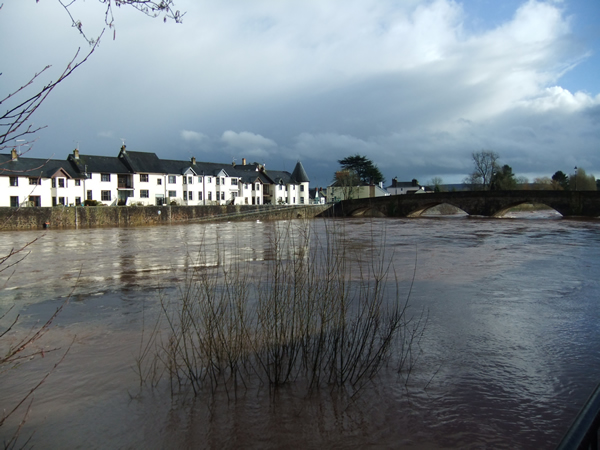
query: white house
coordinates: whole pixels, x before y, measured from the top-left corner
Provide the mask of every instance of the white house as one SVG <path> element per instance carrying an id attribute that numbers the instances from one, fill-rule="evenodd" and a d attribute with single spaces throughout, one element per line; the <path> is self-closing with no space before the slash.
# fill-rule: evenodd
<path id="1" fill-rule="evenodd" d="M 425 191 L 424 187 L 420 186 L 415 178 L 409 182 L 400 182 L 395 178 L 394 178 L 391 185 L 386 188 L 387 192 L 391 195 L 402 195 L 414 193 L 424 193 Z"/>
<path id="2" fill-rule="evenodd" d="M 297 163 L 293 173 L 282 171 L 267 171 L 264 165 L 255 163 L 247 165 L 244 158 L 242 165 L 199 162 L 193 156 L 190 161 L 172 160 L 162 160 L 154 153 L 130 151 L 123 145 L 117 157 L 84 155 L 77 149 L 63 161 L 28 158 L 21 158 L 14 149 L 10 155 L 0 154 L 0 206 L 11 207 L 73 205 L 100 203 L 106 205 L 158 205 L 175 203 L 179 205 L 270 204 L 309 204 L 309 179 L 301 163 Z"/>

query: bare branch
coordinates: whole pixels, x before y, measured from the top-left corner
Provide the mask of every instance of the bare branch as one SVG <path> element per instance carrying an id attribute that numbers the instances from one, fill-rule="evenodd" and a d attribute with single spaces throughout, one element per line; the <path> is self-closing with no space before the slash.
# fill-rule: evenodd
<path id="1" fill-rule="evenodd" d="M 98 46 L 99 40 L 98 40 L 84 58 L 76 62 L 80 52 L 79 48 L 56 81 L 51 81 L 39 91 L 23 101 L 7 110 L 0 118 L 0 150 L 10 147 L 9 143 L 17 139 L 34 133 L 45 127 L 43 126 L 35 128 L 31 124 L 27 124 L 33 114 L 45 100 L 52 90 L 68 77 L 91 56 Z M 46 70 L 51 66 L 48 66 L 38 73 L 26 84 L 13 93 L 8 96 L 0 104 L 8 99 L 13 98 L 16 93 L 21 93 L 28 87 Z"/>

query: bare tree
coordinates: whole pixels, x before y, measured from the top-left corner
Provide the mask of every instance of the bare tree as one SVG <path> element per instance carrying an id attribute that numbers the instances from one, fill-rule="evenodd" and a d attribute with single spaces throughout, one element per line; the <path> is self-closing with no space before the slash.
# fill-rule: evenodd
<path id="1" fill-rule="evenodd" d="M 591 190 L 593 191 L 597 190 L 596 181 L 594 175 L 587 175 L 585 169 L 575 167 L 575 173 L 569 176 L 569 185 L 572 190 L 583 191 Z"/>
<path id="2" fill-rule="evenodd" d="M 334 186 L 338 192 L 343 197 L 342 200 L 347 200 L 352 199 L 359 194 L 361 182 L 360 176 L 352 170 L 347 169 L 336 172 L 335 177 L 335 181 Z"/>
<path id="3" fill-rule="evenodd" d="M 148 16 L 155 18 L 162 15 L 165 21 L 170 19 L 180 23 L 184 14 L 179 11 L 175 10 L 173 0 L 160 0 L 156 1 L 138 0 L 97 0 L 105 6 L 104 19 L 105 26 L 97 36 L 86 35 L 81 21 L 73 15 L 73 7 L 79 0 L 62 1 L 56 0 L 69 16 L 73 26 L 90 46 L 89 50 L 83 53 L 78 49 L 71 60 L 67 63 L 57 79 L 42 83 L 42 77 L 50 70 L 51 66 L 47 65 L 24 81 L 21 86 L 13 88 L 8 95 L 0 99 L 1 114 L 0 119 L 0 150 L 13 146 L 17 139 L 23 138 L 30 143 L 34 134 L 46 126 L 33 126 L 30 121 L 33 115 L 53 90 L 67 78 L 92 55 L 97 48 L 106 28 L 112 29 L 114 39 L 116 35 L 114 12 L 115 7 L 128 6 L 138 10 Z M 0 5 L 1 12 L 3 4 Z"/>
<path id="4" fill-rule="evenodd" d="M 474 166 L 474 171 L 465 179 L 464 183 L 470 185 L 472 190 L 489 190 L 494 174 L 499 170 L 499 166 L 497 162 L 499 155 L 493 151 L 482 150 L 482 151 L 472 153 L 472 157 Z"/>
<path id="5" fill-rule="evenodd" d="M 164 16 L 164 20 L 172 19 L 176 22 L 181 22 L 183 14 L 173 9 L 174 5 L 173 0 L 148 1 L 144 0 L 97 0 L 105 6 L 104 21 L 105 26 L 97 36 L 91 37 L 85 34 L 81 21 L 72 15 L 73 7 L 79 0 L 57 1 L 70 17 L 72 23 L 90 47 L 87 52 L 76 51 L 73 57 L 66 65 L 56 80 L 43 82 L 41 77 L 46 75 L 51 66 L 47 65 L 23 82 L 21 86 L 7 91 L 10 93 L 0 100 L 0 150 L 13 146 L 18 139 L 30 144 L 36 132 L 45 127 L 32 125 L 31 120 L 33 115 L 56 87 L 66 79 L 96 51 L 99 43 L 107 28 L 112 29 L 115 38 L 115 19 L 113 13 L 115 7 L 128 6 L 138 10 L 149 17 Z M 0 342 L 5 353 L 0 356 L 0 375 L 38 356 L 44 356 L 45 350 L 36 347 L 36 343 L 46 334 L 52 323 L 67 302 L 64 302 L 46 322 L 13 345 L 8 345 L 5 339 L 19 321 L 19 314 L 12 321 L 7 315 L 8 311 L 0 312 Z M 16 405 L 3 405 L 4 409 L 0 417 L 0 427 L 4 426 L 7 419 L 15 414 L 21 414 L 21 410 L 24 405 L 26 410 L 20 423 L 3 444 L 5 448 L 15 448 L 22 427 L 27 417 L 34 393 L 63 360 L 70 347 L 70 345 L 62 356 L 37 384 L 30 388 Z M 0 255 L 0 274 L 9 278 L 18 267 L 19 262 L 28 255 L 28 248 L 39 238 L 36 238 L 19 248 L 13 249 L 6 255 Z M 8 170 L 0 166 L 0 172 Z M 3 4 L 0 4 L 0 13 L 2 13 Z M 0 283 L 0 289 L 6 286 Z M 24 447 L 28 442 L 19 445 Z"/>
<path id="6" fill-rule="evenodd" d="M 443 180 L 440 176 L 435 176 L 428 182 L 429 186 L 433 188 L 434 192 L 440 192 L 443 190 L 442 183 L 443 185 Z"/>

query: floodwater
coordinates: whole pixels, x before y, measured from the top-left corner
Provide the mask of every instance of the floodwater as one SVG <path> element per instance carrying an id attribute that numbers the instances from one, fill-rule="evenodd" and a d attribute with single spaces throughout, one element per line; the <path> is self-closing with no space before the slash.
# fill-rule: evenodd
<path id="1" fill-rule="evenodd" d="M 0 375 L 0 410 L 9 411 L 55 364 L 72 342 L 69 353 L 35 393 L 18 441 L 39 448 L 468 448 L 554 448 L 600 378 L 600 220 L 566 220 L 551 212 L 527 212 L 500 219 L 457 216 L 401 219 L 314 220 L 311 224 L 313 236 L 322 236 L 327 230 L 343 230 L 349 243 L 358 246 L 376 237 L 393 261 L 401 295 L 409 295 L 409 313 L 418 319 L 425 312 L 427 321 L 422 339 L 414 346 L 415 363 L 410 374 L 387 371 L 351 399 L 338 390 L 323 389 L 310 395 L 299 395 L 292 386 L 273 391 L 264 386 L 253 386 L 229 396 L 171 396 L 167 383 L 141 387 L 134 369 L 142 337 L 158 313 L 159 295 L 176 295 L 190 264 L 202 252 L 204 264 L 220 264 L 220 257 L 256 265 L 273 257 L 269 243 L 277 222 L 249 222 L 31 232 L 1 232 L 0 251 L 2 255 L 33 240 L 25 260 L 1 273 L 0 312 L 15 306 L 1 322 L 3 331 L 19 312 L 19 323 L 0 341 L 2 348 L 51 315 L 68 297 L 68 302 L 36 348 L 44 348 L 46 354 Z M 0 429 L 2 442 L 10 438 L 28 409 L 24 405 Z"/>

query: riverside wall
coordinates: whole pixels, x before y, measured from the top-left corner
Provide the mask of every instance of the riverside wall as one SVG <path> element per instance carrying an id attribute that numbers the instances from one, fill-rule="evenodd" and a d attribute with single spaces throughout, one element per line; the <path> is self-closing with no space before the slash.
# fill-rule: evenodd
<path id="1" fill-rule="evenodd" d="M 87 206 L 71 207 L 60 206 L 56 207 L 22 208 L 0 208 L 0 230 L 16 230 L 54 228 L 62 229 L 67 228 L 118 227 L 157 225 L 179 223 L 226 220 L 271 220 L 305 218 L 313 218 L 330 207 L 330 205 L 277 206 L 273 205 L 232 205 L 224 206 L 212 205 L 210 206 L 120 206 L 112 207 L 108 206 L 92 207 Z"/>

